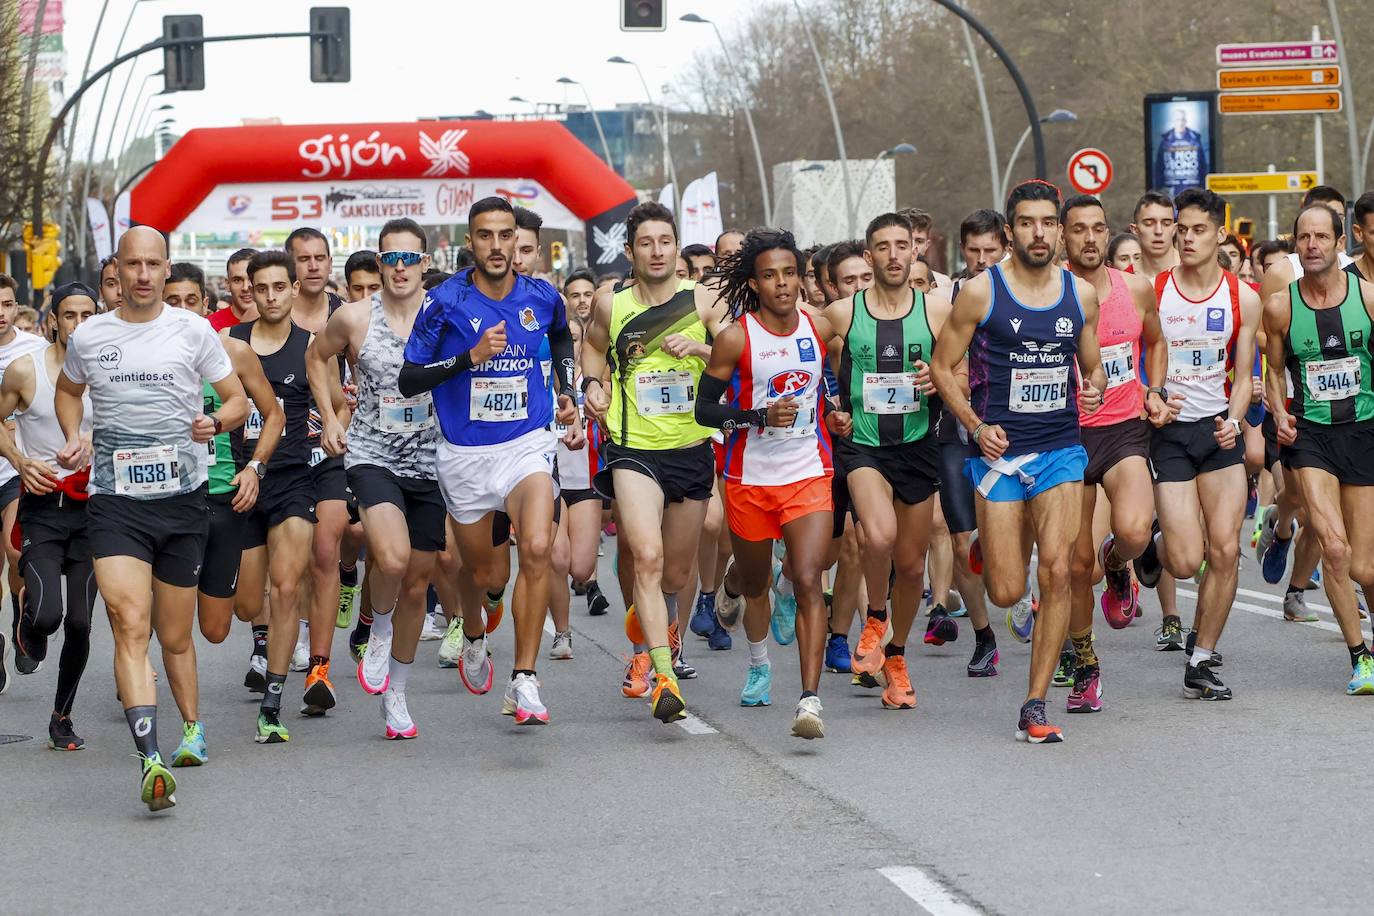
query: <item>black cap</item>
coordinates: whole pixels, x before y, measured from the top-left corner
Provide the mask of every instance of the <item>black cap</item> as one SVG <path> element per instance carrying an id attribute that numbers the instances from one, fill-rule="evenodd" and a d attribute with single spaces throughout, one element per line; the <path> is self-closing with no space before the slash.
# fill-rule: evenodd
<path id="1" fill-rule="evenodd" d="M 73 296 L 85 296 L 91 298 L 98 308 L 101 300 L 96 290 L 84 283 L 78 281 L 64 284 L 55 288 L 52 294 L 51 303 L 51 309 L 55 311 L 64 299 Z"/>

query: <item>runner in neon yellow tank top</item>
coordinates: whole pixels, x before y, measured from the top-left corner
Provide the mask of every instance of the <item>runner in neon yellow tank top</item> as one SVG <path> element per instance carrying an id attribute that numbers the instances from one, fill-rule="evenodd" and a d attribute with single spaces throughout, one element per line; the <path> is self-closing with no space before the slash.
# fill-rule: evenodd
<path id="1" fill-rule="evenodd" d="M 622 562 L 634 561 L 633 610 L 627 613 L 626 630 L 636 648 L 622 689 L 626 696 L 642 696 L 649 691 L 640 672 L 648 670 L 643 657 L 646 651 L 653 666 L 652 709 L 655 717 L 666 723 L 681 718 L 686 710 L 672 668 L 669 623 L 676 615 L 676 594 L 687 585 L 695 550 L 665 549 L 665 545 L 697 544 L 714 483 L 714 457 L 706 440 L 711 431 L 696 424 L 693 415 L 697 384 L 710 351 L 707 331 L 714 333 L 726 327 L 726 305 L 706 286 L 680 280 L 675 274 L 679 243 L 672 212 L 654 202 L 637 205 L 628 215 L 626 253 L 633 265 L 636 283 L 617 293 L 597 292 L 581 356 L 586 409 L 608 433 L 604 469 L 595 476 L 594 486 L 606 496 L 614 498 Z"/>

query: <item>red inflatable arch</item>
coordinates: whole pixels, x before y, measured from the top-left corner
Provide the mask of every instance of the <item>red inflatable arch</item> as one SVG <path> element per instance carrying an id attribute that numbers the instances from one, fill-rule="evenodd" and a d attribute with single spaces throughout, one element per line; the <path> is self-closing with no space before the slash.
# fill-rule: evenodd
<path id="1" fill-rule="evenodd" d="M 585 225 L 589 262 L 600 270 L 623 270 L 624 218 L 637 199 L 633 188 L 563 126 L 551 121 L 512 122 L 478 120 L 364 124 L 253 126 L 197 129 L 187 132 L 131 191 L 130 220 L 173 233 L 218 186 L 260 183 L 349 182 L 407 179 L 413 180 L 519 178 L 536 180 Z M 461 223 L 467 218 L 464 210 L 443 221 Z M 299 222 L 306 223 L 321 213 L 303 211 Z M 328 198 L 332 206 L 340 195 L 331 188 Z"/>

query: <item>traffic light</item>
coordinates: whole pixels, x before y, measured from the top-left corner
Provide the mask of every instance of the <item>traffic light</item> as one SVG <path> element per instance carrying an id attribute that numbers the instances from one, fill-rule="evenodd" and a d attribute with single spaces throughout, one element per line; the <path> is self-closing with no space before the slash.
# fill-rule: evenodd
<path id="1" fill-rule="evenodd" d="M 550 246 L 550 256 L 551 266 L 554 271 L 561 271 L 564 266 L 564 257 L 565 251 L 563 242 L 558 241 L 553 241 Z"/>
<path id="2" fill-rule="evenodd" d="M 351 77 L 350 26 L 350 12 L 348 7 L 311 7 L 309 21 L 311 34 L 310 76 L 311 82 L 349 82 Z"/>
<path id="3" fill-rule="evenodd" d="M 26 223 L 23 230 L 23 239 L 26 252 L 27 269 L 30 276 L 33 289 L 38 290 L 44 289 L 50 285 L 61 263 L 60 254 L 62 244 L 57 240 L 61 230 L 55 224 L 44 223 L 42 239 L 34 239 L 31 223 Z"/>
<path id="4" fill-rule="evenodd" d="M 622 0 L 621 29 L 625 31 L 666 31 L 665 0 Z"/>
<path id="5" fill-rule="evenodd" d="M 204 45 L 199 43 L 163 48 L 165 92 L 196 91 L 205 89 Z M 171 15 L 163 17 L 163 39 L 203 38 L 203 24 L 201 15 Z"/>
<path id="6" fill-rule="evenodd" d="M 1235 219 L 1233 227 L 1233 232 L 1244 244 L 1247 250 L 1254 237 L 1255 228 L 1254 219 L 1242 217 Z"/>

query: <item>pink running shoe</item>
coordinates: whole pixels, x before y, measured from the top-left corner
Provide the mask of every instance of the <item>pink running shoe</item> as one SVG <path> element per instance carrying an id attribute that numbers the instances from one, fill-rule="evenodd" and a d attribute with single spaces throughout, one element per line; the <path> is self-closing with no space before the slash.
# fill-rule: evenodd
<path id="1" fill-rule="evenodd" d="M 1067 713 L 1088 713 L 1101 711 L 1101 695 L 1100 670 L 1098 664 L 1086 667 L 1080 667 L 1075 671 L 1074 683 L 1067 698 L 1066 709 Z"/>
<path id="2" fill-rule="evenodd" d="M 1104 589 L 1101 599 L 1101 606 L 1106 620 L 1113 629 L 1123 629 L 1135 619 L 1136 599 L 1128 566 L 1124 566 L 1116 570 L 1107 569 L 1106 560 L 1114 544 L 1114 537 L 1109 534 L 1102 544 L 1098 554 L 1105 573 Z"/>

